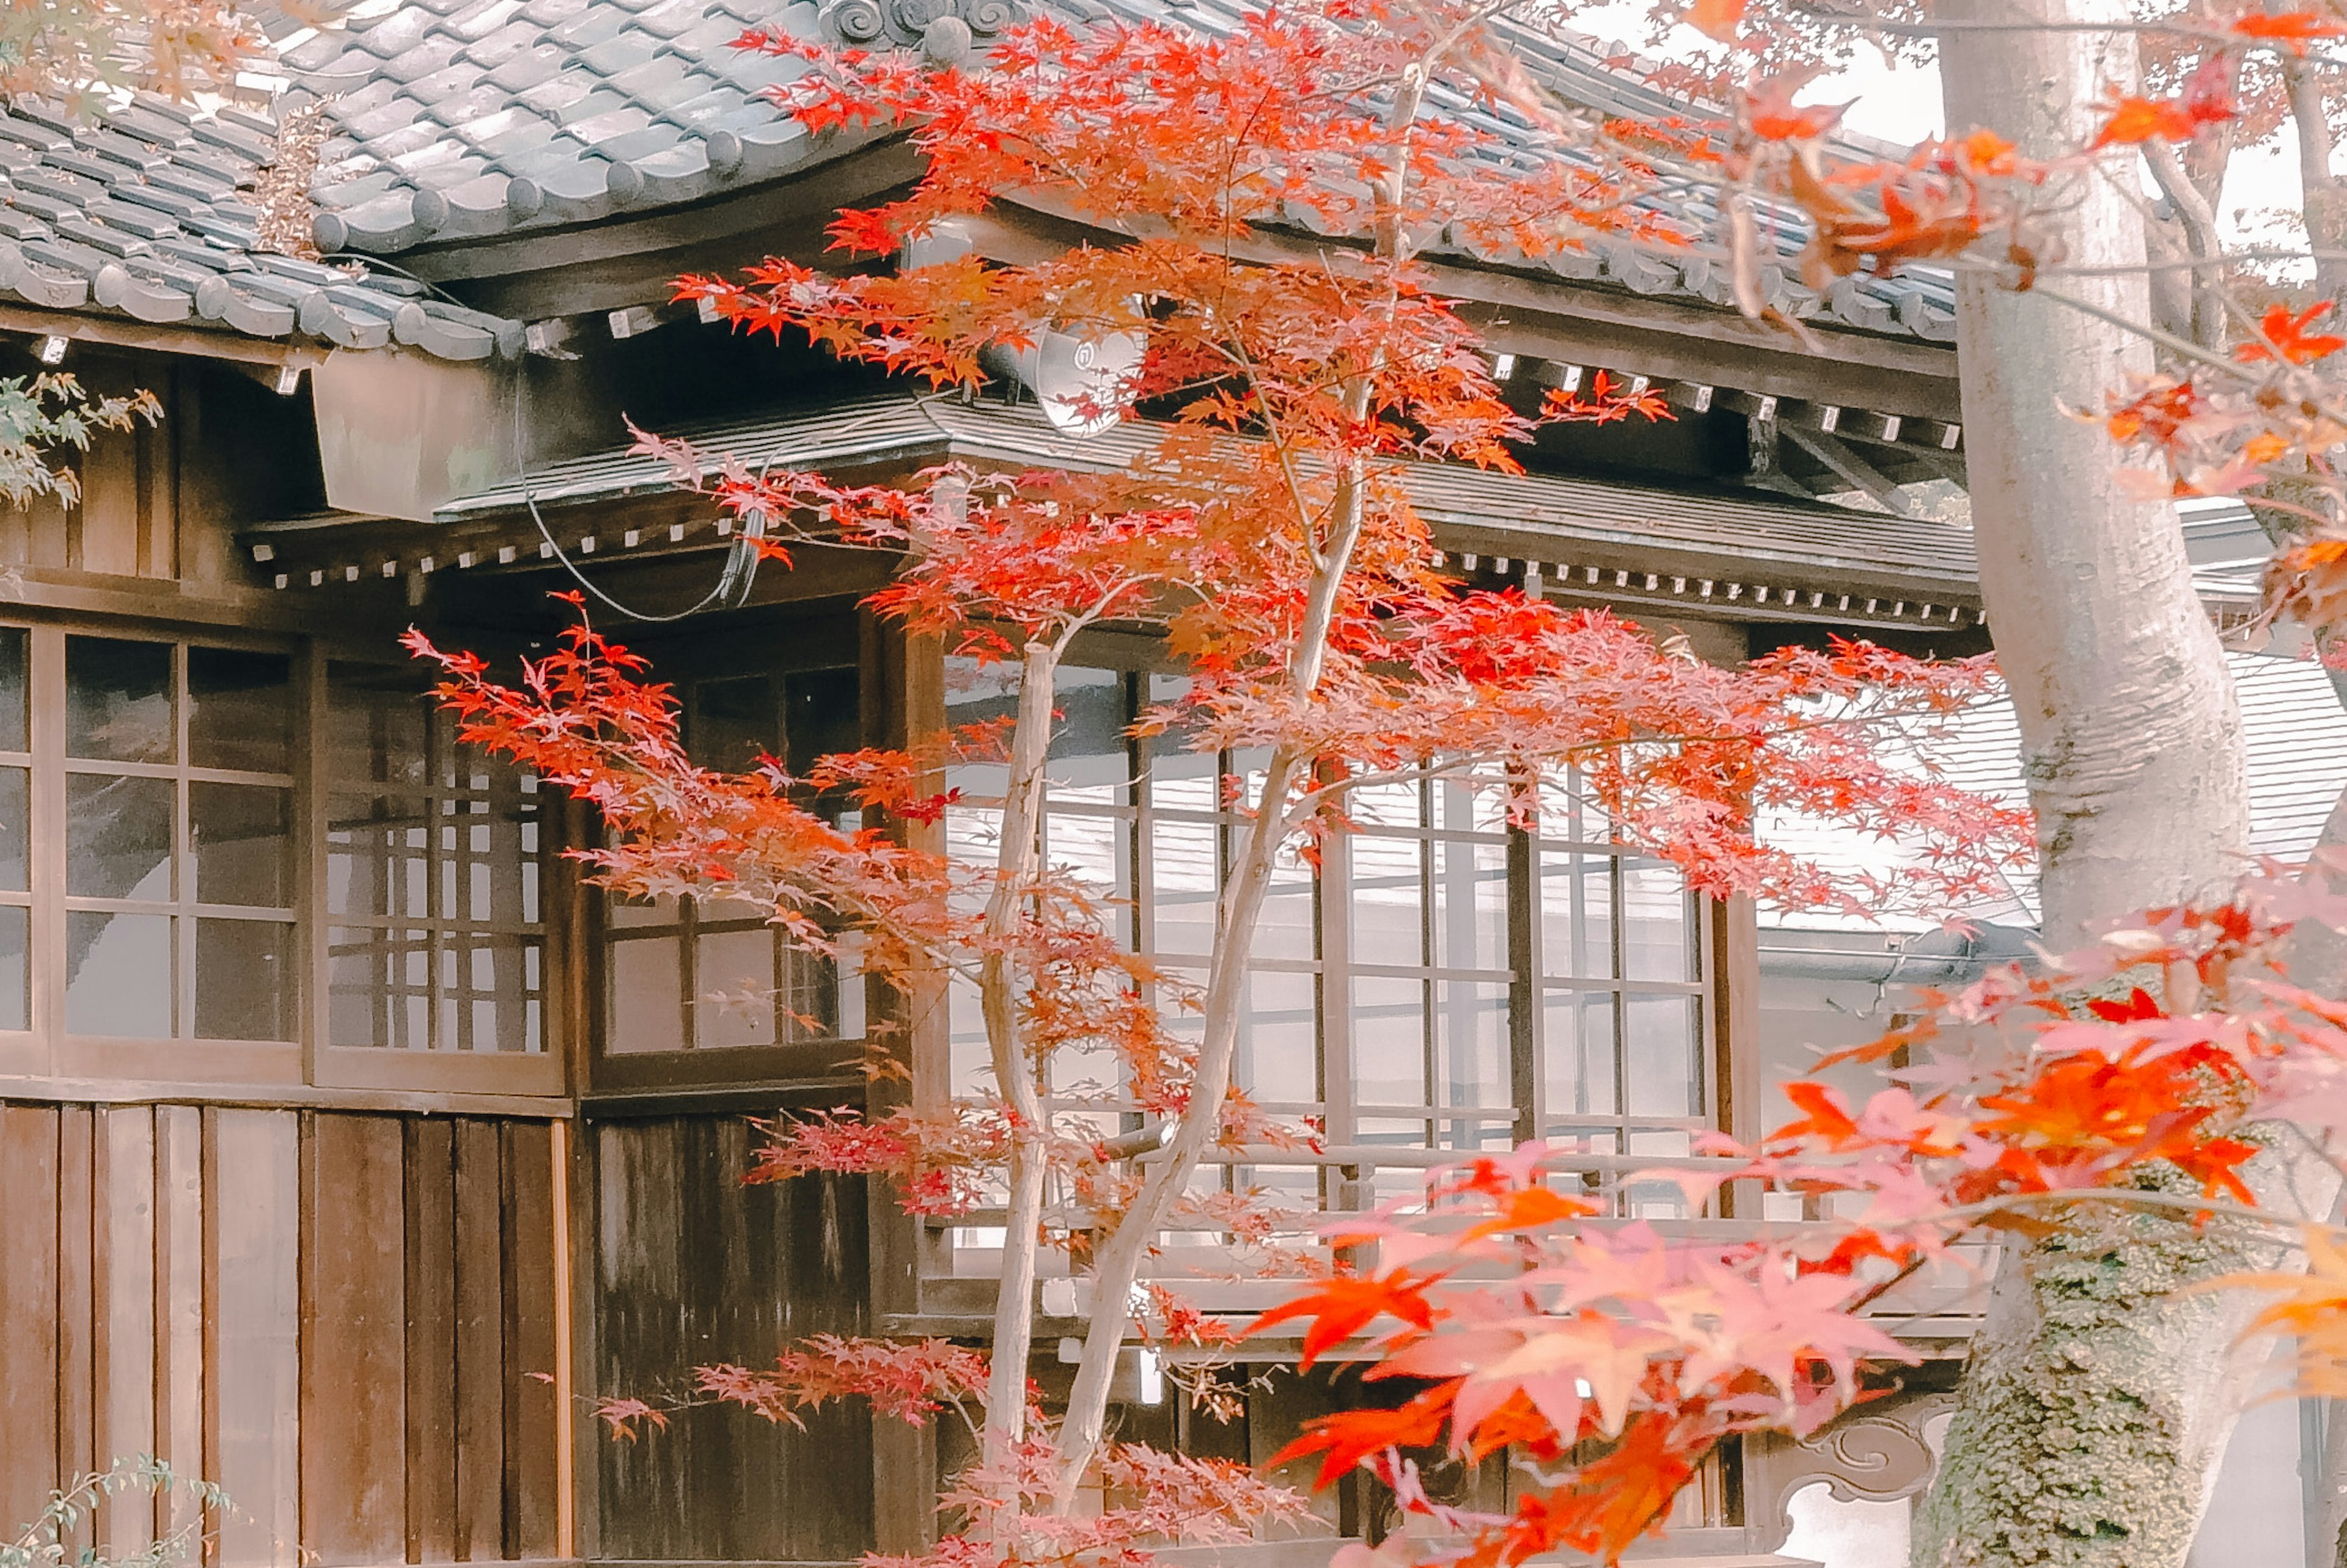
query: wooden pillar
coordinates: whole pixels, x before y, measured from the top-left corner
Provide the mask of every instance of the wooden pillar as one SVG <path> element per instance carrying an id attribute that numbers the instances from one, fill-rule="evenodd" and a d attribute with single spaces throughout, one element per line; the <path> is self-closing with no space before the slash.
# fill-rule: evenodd
<path id="1" fill-rule="evenodd" d="M 901 748 L 943 727 L 943 648 L 935 639 L 913 639 L 867 610 L 859 612 L 860 692 L 866 743 Z M 904 990 L 867 979 L 866 1018 L 892 1025 L 911 1081 L 875 1080 L 867 1091 L 866 1114 L 879 1118 L 904 1102 L 940 1109 L 951 1094 L 948 987 L 942 973 L 919 976 Z M 872 1450 L 875 1534 L 878 1552 L 899 1554 L 917 1553 L 936 1539 L 937 1458 L 935 1428 L 876 1418 Z M 875 1328 L 891 1316 L 918 1313 L 928 1235 L 917 1220 L 904 1212 L 894 1183 L 876 1176 L 867 1182 L 870 1310 Z M 920 848 L 943 850 L 944 825 L 897 822 L 890 829 Z"/>

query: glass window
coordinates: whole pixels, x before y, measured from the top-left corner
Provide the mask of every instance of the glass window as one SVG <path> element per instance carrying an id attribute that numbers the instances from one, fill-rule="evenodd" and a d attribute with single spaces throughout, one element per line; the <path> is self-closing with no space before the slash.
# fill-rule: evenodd
<path id="1" fill-rule="evenodd" d="M 29 634 L 23 628 L 0 628 L 0 1030 L 19 1031 L 30 1029 L 31 999 L 30 899 L 32 860 L 29 732 Z"/>
<path id="2" fill-rule="evenodd" d="M 177 756 L 172 647 L 171 643 L 76 636 L 67 640 L 67 736 L 70 757 L 117 762 L 171 763 Z"/>
<path id="3" fill-rule="evenodd" d="M 1351 1141 L 1413 1147 L 1494 1148 L 1537 1134 L 1596 1153 L 1683 1147 L 1706 1114 L 1700 951 L 1693 900 L 1675 869 L 1628 851 L 1570 775 L 1540 791 L 1539 810 L 1512 820 L 1501 781 L 1448 773 L 1440 767 L 1363 786 L 1346 797 L 1348 831 L 1327 836 L 1314 865 L 1291 849 L 1279 861 L 1256 931 L 1235 1072 L 1258 1103 L 1277 1115 L 1349 1112 Z M 1219 892 L 1247 823 L 1235 806 L 1259 787 L 1261 757 L 1190 752 L 1174 733 L 1135 734 L 1150 705 L 1179 695 L 1180 677 L 1072 667 L 1061 672 L 1040 841 L 1048 859 L 1101 888 L 1111 928 L 1183 983 L 1203 983 L 1214 943 Z M 996 857 L 1003 769 L 976 763 L 951 771 L 950 852 L 979 863 Z M 1015 712 L 1017 669 L 948 659 L 944 680 L 949 724 L 999 723 Z M 951 986 L 953 1081 L 960 1092 L 985 1088 L 987 1048 L 973 989 Z M 1071 1116 L 1130 1111 L 1111 1087 L 1061 1077 L 1051 1087 Z M 1326 1039 L 1348 1040 L 1352 1106 L 1326 1105 Z M 1334 1033 L 1323 1023 L 1323 998 L 1347 1009 Z M 1172 1032 L 1196 1039 L 1195 1017 L 1174 1016 Z M 1515 973 L 1515 953 L 1536 954 L 1535 973 Z M 1342 968 L 1323 950 L 1341 936 Z"/>
<path id="4" fill-rule="evenodd" d="M 289 701 L 290 661 L 282 654 L 197 647 L 189 649 L 190 760 L 198 767 L 281 773 L 291 770 L 293 713 Z"/>
<path id="5" fill-rule="evenodd" d="M 68 1032 L 98 1037 L 288 1041 L 297 1039 L 290 661 L 280 654 L 69 634 L 64 641 L 67 756 L 65 774 L 66 1025 Z M 0 934 L 0 975 L 8 968 Z"/>
<path id="6" fill-rule="evenodd" d="M 333 1046 L 468 1052 L 536 1052 L 545 1050 L 540 794 L 536 778 L 455 741 L 453 720 L 433 704 L 415 671 L 338 663 L 329 668 L 323 777 L 327 804 L 328 1030 Z M 235 833 L 224 824 L 216 839 L 215 863 L 223 880 L 248 878 L 251 846 L 268 839 L 270 803 L 251 795 L 238 800 Z"/>
<path id="7" fill-rule="evenodd" d="M 1542 1016 L 1540 1042 L 1548 1137 L 1580 1143 L 1606 1129 L 1606 1147 L 1644 1153 L 1678 1149 L 1708 1112 L 1700 1000 L 1704 984 L 1694 899 L 1676 868 L 1622 849 L 1602 816 L 1581 798 L 1577 780 L 1570 777 L 1543 792 L 1534 859 L 1539 883 Z"/>
<path id="8" fill-rule="evenodd" d="M 614 899 L 607 903 L 603 1050 L 620 1054 L 762 1046 L 860 1038 L 865 1030 L 863 982 L 852 948 L 832 956 L 813 950 L 770 921 L 768 909 L 742 903 L 690 898 L 648 903 Z M 847 667 L 788 672 L 738 672 L 685 682 L 682 687 L 685 736 L 691 755 L 704 766 L 739 772 L 755 768 L 768 756 L 802 772 L 821 756 L 854 749 L 860 743 L 857 671 Z"/>
<path id="9" fill-rule="evenodd" d="M 613 900 L 609 912 L 605 1050 L 620 1054 L 782 1044 L 858 1038 L 864 1033 L 863 987 L 851 946 L 835 955 L 820 954 L 794 940 L 755 906 L 688 898 L 654 904 Z"/>

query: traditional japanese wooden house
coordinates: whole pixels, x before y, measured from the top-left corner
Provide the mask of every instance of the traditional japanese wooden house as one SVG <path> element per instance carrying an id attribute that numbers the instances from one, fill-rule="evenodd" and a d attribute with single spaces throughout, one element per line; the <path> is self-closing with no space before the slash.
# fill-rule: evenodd
<path id="1" fill-rule="evenodd" d="M 935 1449 L 855 1413 L 820 1413 L 803 1432 L 705 1409 L 637 1444 L 606 1441 L 588 1413 L 597 1394 L 647 1392 L 821 1328 L 985 1332 L 990 1239 L 982 1223 L 920 1225 L 851 1179 L 743 1190 L 753 1114 L 852 1103 L 866 1091 L 853 1064 L 890 996 L 790 948 L 750 911 L 612 904 L 561 858 L 594 830 L 582 809 L 457 746 L 395 641 L 406 626 L 507 657 L 546 643 L 572 613 L 548 594 L 572 589 L 681 691 L 690 740 L 710 760 L 807 755 L 985 709 L 985 682 L 913 651 L 857 606 L 881 569 L 836 551 L 761 571 L 712 509 L 629 449 L 623 417 L 760 462 L 893 479 L 941 461 L 1112 466 L 1133 437 L 1060 432 L 1019 391 L 944 403 L 711 325 L 669 303 L 671 279 L 784 254 L 813 262 L 828 212 L 904 184 L 915 167 L 901 138 L 811 138 L 754 96 L 790 67 L 727 47 L 747 25 L 917 47 L 947 14 L 983 41 L 1015 14 L 997 0 L 415 0 L 288 44 L 289 87 L 268 114 L 135 100 L 86 123 L 19 108 L 0 120 L 0 348 L 17 372 L 60 364 L 98 388 L 153 390 L 161 423 L 91 444 L 81 504 L 0 513 L 0 1517 L 22 1517 L 58 1479 L 141 1451 L 220 1481 L 237 1501 L 205 1553 L 224 1568 L 490 1561 L 837 1562 L 928 1530 Z M 1440 249 L 1430 265 L 1488 328 L 1501 376 L 1527 399 L 1600 369 L 1665 393 L 1674 423 L 1543 435 L 1521 477 L 1427 467 L 1415 482 L 1461 573 L 1635 616 L 1721 660 L 1839 630 L 1949 655 L 1985 648 L 1966 529 L 1930 514 L 1963 478 L 1950 297 L 1927 282 L 1768 283 L 1817 346 L 1740 319 L 1701 260 L 1601 248 L 1554 265 Z M 1326 1158 L 1233 1173 L 1336 1203 L 1413 1179 L 1444 1149 L 1553 1133 L 1609 1157 L 1672 1151 L 1698 1127 L 1751 1125 L 1764 1077 L 1756 919 L 1595 840 L 1526 841 L 1429 788 L 1276 898 L 1246 1050 L 1263 1099 L 1327 1122 Z M 1122 728 L 1163 661 L 1145 638 L 1101 638 L 1076 675 L 1049 832 L 1136 901 L 1135 940 L 1179 964 L 1223 836 L 1209 758 L 1135 763 Z M 1793 1479 L 1866 1468 L 1830 1448 L 1747 1458 L 1709 1479 L 1674 1551 L 1765 1561 Z M 1210 1427 L 1132 1389 L 1125 1424 L 1205 1452 L 1264 1457 L 1348 1384 L 1276 1378 L 1235 1427 Z M 953 1082 L 963 1048 L 949 1009 L 894 1021 L 923 1094 Z M 973 228 L 972 243 L 1007 259 L 1099 236 L 1015 204 Z M 1594 50 L 1550 46 L 1542 68 L 1586 103 L 1641 107 Z M 152 1506 L 126 1499 L 104 1521 L 118 1547 L 156 1528 Z M 1375 1530 L 1375 1498 L 1330 1501 L 1330 1531 Z M 1915 1331 L 1944 1348 L 1963 1325 L 1934 1317 Z M 1298 226 L 1266 250 L 1330 243 Z"/>

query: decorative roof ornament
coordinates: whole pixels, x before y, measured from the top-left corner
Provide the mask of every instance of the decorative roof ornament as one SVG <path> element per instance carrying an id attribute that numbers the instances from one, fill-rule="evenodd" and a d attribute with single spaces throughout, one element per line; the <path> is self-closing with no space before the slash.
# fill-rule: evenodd
<path id="1" fill-rule="evenodd" d="M 818 27 L 825 41 L 854 47 L 895 47 L 921 50 L 948 64 L 990 45 L 997 36 L 1027 20 L 1028 12 L 1020 0 L 829 0 L 818 13 Z"/>

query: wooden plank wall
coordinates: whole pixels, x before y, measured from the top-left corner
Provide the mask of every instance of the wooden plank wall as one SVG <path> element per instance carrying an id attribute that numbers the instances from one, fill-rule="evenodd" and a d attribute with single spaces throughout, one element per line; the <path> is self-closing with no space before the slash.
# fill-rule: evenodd
<path id="1" fill-rule="evenodd" d="M 224 1485 L 236 1506 L 210 1523 L 206 1562 L 220 1568 L 360 1565 L 554 1558 L 569 1548 L 559 1538 L 552 1132 L 540 1122 L 185 1106 L 0 1104 L 0 1531 L 10 1532 L 59 1481 L 143 1452 Z M 97 1522 L 108 1545 L 128 1552 L 183 1518 L 125 1497 Z"/>
<path id="2" fill-rule="evenodd" d="M 819 1332 L 862 1332 L 868 1288 L 866 1197 L 862 1179 L 814 1175 L 784 1184 L 743 1186 L 754 1132 L 739 1112 L 591 1122 L 584 1133 L 596 1190 L 595 1394 L 653 1399 L 690 1390 L 693 1368 L 714 1363 L 765 1365 L 788 1344 Z M 809 1412 L 805 1431 L 767 1423 L 733 1407 L 682 1410 L 667 1429 L 633 1443 L 602 1440 L 598 1450 L 600 1557 L 645 1561 L 773 1560 L 835 1563 L 856 1558 L 874 1545 L 873 1419 L 861 1404 Z M 906 1477 L 906 1485 L 926 1493 L 925 1477 Z"/>

